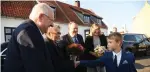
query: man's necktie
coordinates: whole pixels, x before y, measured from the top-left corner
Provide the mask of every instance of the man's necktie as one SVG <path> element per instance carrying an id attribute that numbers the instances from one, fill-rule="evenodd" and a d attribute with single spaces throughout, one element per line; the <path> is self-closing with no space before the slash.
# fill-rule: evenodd
<path id="1" fill-rule="evenodd" d="M 118 68 L 117 61 L 117 57 L 116 54 L 113 62 L 115 66 L 115 68 Z"/>
<path id="2" fill-rule="evenodd" d="M 78 41 L 76 37 L 74 39 L 75 41 L 73 42 L 78 43 Z"/>

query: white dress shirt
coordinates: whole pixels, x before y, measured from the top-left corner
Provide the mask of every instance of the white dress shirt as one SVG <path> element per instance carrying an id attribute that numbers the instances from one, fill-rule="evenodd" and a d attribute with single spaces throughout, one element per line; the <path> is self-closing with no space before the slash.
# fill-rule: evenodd
<path id="1" fill-rule="evenodd" d="M 113 61 L 115 57 L 116 54 L 117 58 L 117 66 L 119 66 L 121 59 L 122 54 L 122 50 L 119 51 L 121 52 L 115 53 L 113 50 Z"/>

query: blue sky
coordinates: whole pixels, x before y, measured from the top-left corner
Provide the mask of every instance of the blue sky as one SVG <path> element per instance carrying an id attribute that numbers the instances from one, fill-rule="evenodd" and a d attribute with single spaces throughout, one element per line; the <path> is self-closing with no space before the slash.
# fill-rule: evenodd
<path id="1" fill-rule="evenodd" d="M 103 19 L 103 20 L 107 25 L 110 31 L 114 26 L 118 28 L 118 31 L 120 31 L 123 26 L 124 28 L 125 24 L 127 29 L 130 33 L 132 30 L 132 23 L 133 19 L 139 12 L 144 6 L 146 0 L 78 0 L 80 1 L 80 5 L 81 7 L 86 9 L 90 9 L 96 13 L 98 15 L 104 18 Z M 58 0 L 72 5 L 74 5 L 74 1 L 76 0 Z M 148 1 L 149 3 L 150 5 L 150 1 Z"/>

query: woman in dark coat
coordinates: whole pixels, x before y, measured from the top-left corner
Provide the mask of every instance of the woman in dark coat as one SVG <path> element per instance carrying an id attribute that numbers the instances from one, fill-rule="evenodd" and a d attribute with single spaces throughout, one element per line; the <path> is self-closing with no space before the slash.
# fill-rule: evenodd
<path id="1" fill-rule="evenodd" d="M 94 47 L 95 49 L 98 45 L 102 46 L 106 46 L 104 47 L 107 48 L 107 41 L 105 35 L 101 34 L 100 27 L 98 24 L 92 24 L 91 28 L 90 29 L 90 35 L 86 37 L 85 41 L 85 45 L 86 51 L 85 50 L 86 58 L 89 60 L 95 60 L 97 58 L 95 53 L 94 52 Z M 87 68 L 87 72 L 103 72 L 105 71 L 101 71 L 105 69 L 102 67 L 97 67 L 95 68 Z"/>

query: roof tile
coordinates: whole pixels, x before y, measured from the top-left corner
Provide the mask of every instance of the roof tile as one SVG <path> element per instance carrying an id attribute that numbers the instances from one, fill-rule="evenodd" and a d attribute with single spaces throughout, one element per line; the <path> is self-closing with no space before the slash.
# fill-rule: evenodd
<path id="1" fill-rule="evenodd" d="M 57 1 L 39 1 L 42 2 L 49 4 L 51 6 L 56 7 L 56 17 L 55 22 L 65 23 L 69 23 L 70 21 L 74 21 L 76 23 L 80 25 L 86 25 L 88 24 L 83 24 L 85 23 L 81 20 L 80 19 L 76 14 L 73 9 L 74 9 L 82 13 L 83 14 L 91 15 L 101 19 L 103 18 L 97 15 L 93 12 L 87 9 L 81 8 L 71 5 L 61 2 Z M 2 14 L 0 15 L 5 16 L 11 17 L 22 18 L 27 19 L 33 7 L 37 2 L 35 1 L 1 1 L 1 10 Z M 102 26 L 100 26 L 107 29 L 107 27 L 105 23 L 103 22 L 102 21 Z"/>

